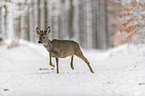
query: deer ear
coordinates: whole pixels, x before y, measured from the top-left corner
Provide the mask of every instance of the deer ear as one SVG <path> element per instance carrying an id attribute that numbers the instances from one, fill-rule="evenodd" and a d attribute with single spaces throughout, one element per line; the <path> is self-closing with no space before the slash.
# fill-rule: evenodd
<path id="1" fill-rule="evenodd" d="M 40 34 L 40 30 L 37 26 L 36 28 L 36 31 L 38 35 Z"/>
<path id="2" fill-rule="evenodd" d="M 49 34 L 50 32 L 50 27 L 49 25 L 45 31 L 44 30 L 45 34 Z"/>

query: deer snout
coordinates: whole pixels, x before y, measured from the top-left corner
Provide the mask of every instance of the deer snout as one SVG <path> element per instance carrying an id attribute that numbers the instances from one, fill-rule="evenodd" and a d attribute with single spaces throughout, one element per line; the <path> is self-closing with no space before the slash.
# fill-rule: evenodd
<path id="1" fill-rule="evenodd" d="M 43 43 L 40 41 L 38 41 L 38 43 Z"/>

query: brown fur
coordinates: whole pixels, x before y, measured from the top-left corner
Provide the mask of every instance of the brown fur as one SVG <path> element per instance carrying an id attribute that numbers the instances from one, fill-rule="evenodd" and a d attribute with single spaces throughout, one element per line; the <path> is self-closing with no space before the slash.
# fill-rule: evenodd
<path id="1" fill-rule="evenodd" d="M 92 73 L 94 73 L 94 72 L 91 67 L 89 62 L 88 61 L 84 56 L 82 52 L 78 43 L 74 41 L 70 40 L 59 40 L 55 39 L 51 41 L 49 40 L 47 35 L 48 35 L 50 31 L 50 27 L 47 28 L 44 32 L 42 31 L 37 27 L 36 29 L 37 31 L 38 36 L 39 34 L 39 39 L 38 43 L 42 43 L 45 48 L 47 49 L 50 54 L 50 65 L 53 66 L 54 66 L 51 62 L 51 56 L 56 58 L 57 72 L 58 73 L 59 73 L 58 58 L 64 58 L 68 56 L 71 56 L 72 57 L 71 60 L 71 67 L 74 71 L 73 63 L 73 56 L 75 55 L 85 61 L 89 68 Z M 46 34 L 43 33 L 46 32 Z"/>

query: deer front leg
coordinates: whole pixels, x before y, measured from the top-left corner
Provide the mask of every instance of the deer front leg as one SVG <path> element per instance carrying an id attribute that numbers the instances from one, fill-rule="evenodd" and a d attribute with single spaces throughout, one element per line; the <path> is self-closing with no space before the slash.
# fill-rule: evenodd
<path id="1" fill-rule="evenodd" d="M 57 71 L 57 75 L 59 73 L 59 69 L 58 62 L 58 58 L 56 58 L 56 63 Z"/>
<path id="2" fill-rule="evenodd" d="M 71 59 L 71 66 L 72 70 L 74 70 L 73 61 L 73 57 L 75 56 L 72 56 Z"/>
<path id="3" fill-rule="evenodd" d="M 49 62 L 50 66 L 55 67 L 55 66 L 52 62 L 52 58 L 51 53 L 49 53 L 50 59 L 50 64 Z"/>

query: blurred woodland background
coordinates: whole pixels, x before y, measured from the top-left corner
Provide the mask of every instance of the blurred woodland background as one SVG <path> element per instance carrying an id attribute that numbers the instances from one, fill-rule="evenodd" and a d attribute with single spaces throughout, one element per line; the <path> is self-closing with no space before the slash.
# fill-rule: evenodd
<path id="1" fill-rule="evenodd" d="M 50 26 L 51 26 L 51 32 L 49 35 L 50 40 L 55 38 L 56 39 L 69 39 L 74 40 L 80 43 L 81 47 L 87 49 L 106 49 L 114 47 L 127 42 L 131 42 L 131 40 L 136 43 L 144 43 L 144 14 L 145 13 L 143 9 L 145 6 L 144 0 L 86 0 L 1 0 L 0 3 L 0 42 L 3 42 L 8 39 L 12 39 L 14 45 L 18 43 L 19 39 L 22 39 L 37 43 L 38 39 L 36 32 L 36 26 L 43 30 Z M 134 36 L 138 33 L 139 35 Z"/>

